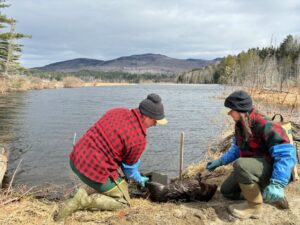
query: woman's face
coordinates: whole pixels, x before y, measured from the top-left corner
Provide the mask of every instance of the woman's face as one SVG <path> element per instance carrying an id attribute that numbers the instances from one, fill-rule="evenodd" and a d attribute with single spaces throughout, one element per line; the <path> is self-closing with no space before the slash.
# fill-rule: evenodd
<path id="1" fill-rule="evenodd" d="M 239 121 L 241 117 L 240 113 L 236 111 L 232 110 L 231 109 L 228 113 L 228 115 L 230 115 L 235 122 Z"/>

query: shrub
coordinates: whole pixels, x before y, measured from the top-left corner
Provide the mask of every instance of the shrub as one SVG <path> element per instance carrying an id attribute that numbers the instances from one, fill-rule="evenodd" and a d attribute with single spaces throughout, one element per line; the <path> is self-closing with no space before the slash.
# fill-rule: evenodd
<path id="1" fill-rule="evenodd" d="M 83 82 L 81 79 L 74 77 L 65 77 L 63 80 L 63 85 L 65 88 L 69 88 L 80 87 L 82 86 Z"/>

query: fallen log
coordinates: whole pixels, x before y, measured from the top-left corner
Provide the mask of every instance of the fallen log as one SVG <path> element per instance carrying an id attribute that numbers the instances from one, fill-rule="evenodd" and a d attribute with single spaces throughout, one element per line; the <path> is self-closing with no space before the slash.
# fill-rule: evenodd
<path id="1" fill-rule="evenodd" d="M 2 182 L 7 169 L 8 157 L 8 149 L 7 151 L 6 147 L 0 146 L 0 188 L 2 188 Z"/>

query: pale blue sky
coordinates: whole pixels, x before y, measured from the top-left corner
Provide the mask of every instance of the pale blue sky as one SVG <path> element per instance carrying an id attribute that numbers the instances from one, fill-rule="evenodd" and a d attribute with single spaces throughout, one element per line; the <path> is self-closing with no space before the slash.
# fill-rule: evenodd
<path id="1" fill-rule="evenodd" d="M 10 7 L 4 10 L 3 13 L 18 20 L 17 31 L 27 34 L 32 35 L 32 39 L 23 39 L 20 43 L 24 45 L 21 63 L 27 67 L 42 66 L 51 63 L 80 57 L 107 60 L 135 54 L 154 53 L 166 55 L 170 57 L 184 59 L 188 58 L 211 59 L 237 53 L 253 47 L 262 47 L 279 44 L 289 34 L 300 37 L 300 0 L 224 0 L 212 1 L 204 0 L 80 0 L 9 0 Z"/>

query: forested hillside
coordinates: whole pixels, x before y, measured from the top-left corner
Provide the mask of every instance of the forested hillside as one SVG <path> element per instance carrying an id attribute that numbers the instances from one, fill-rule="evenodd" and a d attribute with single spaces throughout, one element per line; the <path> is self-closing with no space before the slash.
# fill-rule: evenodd
<path id="1" fill-rule="evenodd" d="M 277 48 L 273 46 L 262 48 L 263 49 L 255 48 L 250 49 L 246 52 L 242 52 L 237 55 L 227 55 L 218 65 L 211 66 L 181 74 L 177 78 L 177 83 L 214 83 L 236 85 L 240 85 L 252 87 L 264 88 L 278 90 L 295 86 L 299 86 L 300 78 L 300 46 L 299 39 L 289 34 Z"/>
<path id="2" fill-rule="evenodd" d="M 75 77 L 87 82 L 95 80 L 100 80 L 106 82 L 120 82 L 137 83 L 150 82 L 148 81 L 155 82 L 175 82 L 176 78 L 174 75 L 164 74 L 153 74 L 149 73 L 139 74 L 124 72 L 119 71 L 113 72 L 93 71 L 85 70 L 74 72 L 70 72 L 48 71 L 33 70 L 29 70 L 25 72 L 28 76 L 37 77 L 44 79 L 50 80 L 61 81 L 67 77 Z"/>

